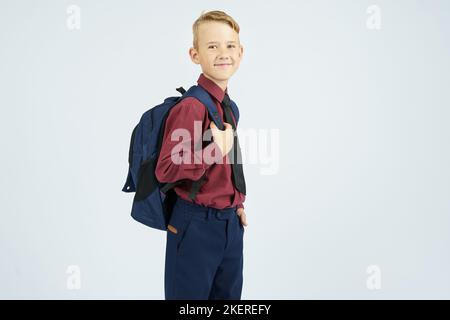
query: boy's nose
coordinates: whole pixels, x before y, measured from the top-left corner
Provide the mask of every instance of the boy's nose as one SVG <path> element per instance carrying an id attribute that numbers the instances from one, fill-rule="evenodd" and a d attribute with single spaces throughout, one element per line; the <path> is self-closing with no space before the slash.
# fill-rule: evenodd
<path id="1" fill-rule="evenodd" d="M 231 64 L 231 60 L 229 59 L 218 59 L 220 60 L 216 63 L 219 64 Z"/>
<path id="2" fill-rule="evenodd" d="M 221 61 L 231 61 L 231 57 L 230 59 L 229 53 L 228 55 L 226 49 L 220 49 L 219 55 L 218 56 L 218 60 Z"/>

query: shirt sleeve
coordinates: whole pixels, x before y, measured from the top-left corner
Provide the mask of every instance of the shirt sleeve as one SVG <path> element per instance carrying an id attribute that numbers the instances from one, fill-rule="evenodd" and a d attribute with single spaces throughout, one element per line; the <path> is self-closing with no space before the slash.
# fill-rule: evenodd
<path id="1" fill-rule="evenodd" d="M 238 204 L 237 207 L 237 209 L 242 208 L 244 209 L 244 205 L 242 204 Z"/>
<path id="2" fill-rule="evenodd" d="M 203 127 L 208 115 L 205 107 L 201 103 L 194 99 L 186 98 L 171 109 L 166 121 L 162 144 L 155 171 L 156 178 L 163 183 L 175 182 L 182 179 L 197 180 L 215 163 L 223 157 L 217 144 L 213 141 L 204 148 L 198 147 L 197 151 L 194 146 L 202 146 L 203 138 Z"/>

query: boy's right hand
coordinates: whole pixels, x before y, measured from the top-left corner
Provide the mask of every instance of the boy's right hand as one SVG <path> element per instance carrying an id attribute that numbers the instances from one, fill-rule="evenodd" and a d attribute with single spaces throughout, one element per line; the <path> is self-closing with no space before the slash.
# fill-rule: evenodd
<path id="1" fill-rule="evenodd" d="M 221 130 L 217 127 L 213 121 L 211 121 L 210 126 L 212 133 L 214 141 L 218 146 L 219 147 L 222 154 L 224 156 L 229 153 L 232 148 L 234 139 L 233 130 L 231 124 L 224 122 L 225 130 Z"/>

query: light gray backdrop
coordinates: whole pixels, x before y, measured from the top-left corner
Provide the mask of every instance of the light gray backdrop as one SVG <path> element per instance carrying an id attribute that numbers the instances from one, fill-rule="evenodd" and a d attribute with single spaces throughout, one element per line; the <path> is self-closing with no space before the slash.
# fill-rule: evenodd
<path id="1" fill-rule="evenodd" d="M 165 233 L 144 227 L 130 218 L 132 195 L 121 192 L 127 170 L 127 156 L 131 131 L 145 110 L 162 102 L 165 97 L 178 94 L 174 88 L 195 84 L 201 69 L 190 61 L 187 53 L 192 41 L 191 25 L 203 10 L 224 9 L 240 23 L 244 55 L 241 66 L 229 83 L 230 96 L 239 103 L 241 114 L 240 129 L 279 130 L 278 149 L 274 143 L 271 154 L 280 166 L 271 176 L 260 171 L 269 165 L 262 160 L 245 166 L 248 194 L 245 202 L 249 223 L 245 236 L 244 299 L 356 298 L 360 299 L 425 298 L 450 298 L 450 167 L 449 89 L 450 79 L 450 3 L 446 1 L 105 1 L 0 1 L 0 133 L 1 149 L 0 212 L 0 298 L 72 299 L 111 298 L 163 299 Z"/>

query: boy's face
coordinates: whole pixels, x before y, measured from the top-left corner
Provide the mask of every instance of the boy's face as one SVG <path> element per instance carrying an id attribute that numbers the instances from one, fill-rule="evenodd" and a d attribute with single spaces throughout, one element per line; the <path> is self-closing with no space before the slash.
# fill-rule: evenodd
<path id="1" fill-rule="evenodd" d="M 204 22 L 199 25 L 198 36 L 198 51 L 194 48 L 190 48 L 189 53 L 193 62 L 200 65 L 205 76 L 219 83 L 226 84 L 229 78 L 235 73 L 239 66 L 243 52 L 243 48 L 240 43 L 238 33 L 225 23 L 219 22 Z"/>

